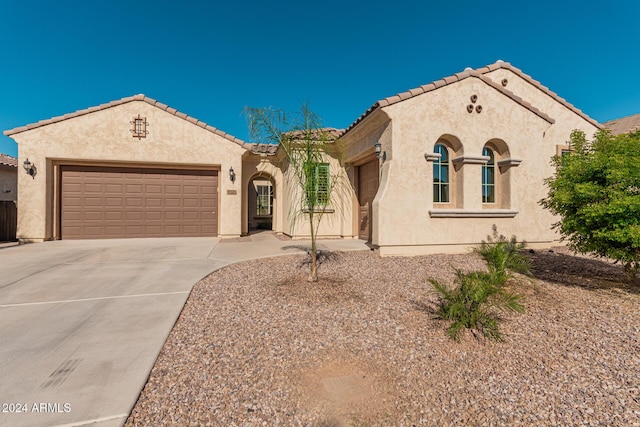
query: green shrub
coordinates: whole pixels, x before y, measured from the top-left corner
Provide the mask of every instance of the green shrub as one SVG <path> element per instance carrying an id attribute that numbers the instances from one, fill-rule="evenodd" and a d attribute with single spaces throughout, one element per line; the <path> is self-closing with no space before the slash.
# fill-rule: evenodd
<path id="1" fill-rule="evenodd" d="M 447 331 L 447 335 L 458 342 L 463 329 L 469 329 L 477 339 L 480 332 L 485 338 L 500 341 L 504 340 L 499 328 L 499 312 L 508 311 L 520 313 L 524 311 L 524 307 L 521 296 L 505 289 L 502 282 L 498 271 L 463 273 L 459 270 L 455 270 L 457 275 L 454 288 L 447 286 L 434 279 L 429 279 L 440 300 L 436 318 L 453 321 Z"/>
<path id="2" fill-rule="evenodd" d="M 607 130 L 599 130 L 590 142 L 583 131 L 572 131 L 570 144 L 572 151 L 567 155 L 554 157 L 555 174 L 544 181 L 550 190 L 547 197 L 541 200 L 540 204 L 554 214 L 561 217 L 552 227 L 559 231 L 562 239 L 568 242 L 568 247 L 577 252 L 610 258 L 622 264 L 630 279 L 634 279 L 640 271 L 640 131 L 614 136 Z"/>
<path id="3" fill-rule="evenodd" d="M 523 252 L 527 243 L 518 243 L 515 236 L 510 239 L 498 234 L 496 226 L 493 226 L 493 236 L 488 236 L 486 241 L 473 248 L 473 252 L 477 253 L 484 258 L 488 266 L 488 272 L 477 271 L 465 274 L 456 268 L 456 279 L 452 288 L 433 279 L 428 279 L 439 299 L 439 305 L 435 317 L 452 322 L 447 331 L 447 335 L 458 342 L 463 329 L 469 329 L 477 339 L 480 332 L 485 338 L 500 341 L 504 340 L 499 328 L 500 312 L 511 312 L 522 313 L 524 309 L 522 296 L 509 290 L 505 286 L 515 272 L 530 275 L 530 262 Z"/>
<path id="4" fill-rule="evenodd" d="M 523 252 L 526 247 L 526 242 L 518 243 L 514 235 L 509 240 L 503 235 L 497 233 L 497 228 L 494 224 L 493 229 L 493 236 L 487 236 L 487 240 L 482 242 L 479 246 L 474 247 L 472 251 L 483 257 L 487 263 L 489 270 L 496 273 L 496 277 L 501 284 L 505 284 L 511 276 L 510 272 L 515 272 L 527 275 L 531 275 L 531 264 L 529 260 Z"/>

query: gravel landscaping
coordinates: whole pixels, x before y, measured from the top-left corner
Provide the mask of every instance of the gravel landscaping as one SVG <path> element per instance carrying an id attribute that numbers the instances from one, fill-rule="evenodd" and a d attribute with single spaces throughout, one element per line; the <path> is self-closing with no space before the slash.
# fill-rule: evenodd
<path id="1" fill-rule="evenodd" d="M 302 255 L 257 260 L 229 266 L 210 275 L 195 286 L 152 371 L 149 380 L 125 425 L 294 426 L 588 425 L 640 425 L 640 285 L 626 285 L 621 267 L 604 261 L 571 255 L 566 249 L 557 248 L 552 252 L 539 250 L 532 254 L 536 279 L 518 278 L 517 290 L 525 296 L 527 309 L 524 315 L 510 315 L 502 322 L 506 343 L 479 341 L 467 333 L 459 344 L 448 339 L 445 334 L 447 323 L 433 318 L 436 299 L 426 278 L 452 281 L 455 267 L 468 271 L 484 268 L 484 263 L 476 254 L 391 258 L 381 258 L 370 252 L 331 253 L 320 265 L 320 283 L 307 283 L 307 257 Z"/>

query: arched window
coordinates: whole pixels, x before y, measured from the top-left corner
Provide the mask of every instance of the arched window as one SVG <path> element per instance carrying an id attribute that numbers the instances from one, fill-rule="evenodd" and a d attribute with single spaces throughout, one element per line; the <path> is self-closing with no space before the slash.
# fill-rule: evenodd
<path id="1" fill-rule="evenodd" d="M 448 149 L 443 144 L 436 144 L 434 148 L 435 153 L 440 154 L 440 158 L 434 161 L 433 168 L 433 201 L 436 203 L 449 203 L 450 199 L 450 179 L 449 172 L 450 166 Z"/>
<path id="2" fill-rule="evenodd" d="M 483 147 L 482 156 L 488 156 L 489 158 L 488 162 L 482 165 L 482 203 L 496 203 L 496 185 L 495 156 L 493 150 L 487 147 Z"/>

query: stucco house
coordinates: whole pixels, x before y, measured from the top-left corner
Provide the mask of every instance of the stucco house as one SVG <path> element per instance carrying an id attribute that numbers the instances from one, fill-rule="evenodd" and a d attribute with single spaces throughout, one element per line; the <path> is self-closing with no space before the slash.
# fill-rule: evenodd
<path id="1" fill-rule="evenodd" d="M 640 131 L 640 113 L 616 119 L 603 123 L 602 126 L 610 130 L 613 135 L 625 134 Z"/>
<path id="2" fill-rule="evenodd" d="M 18 178 L 17 171 L 17 158 L 4 154 L 0 154 L 0 201 L 17 201 L 17 182 Z"/>
<path id="3" fill-rule="evenodd" d="M 542 180 L 553 173 L 550 157 L 565 150 L 572 129 L 580 129 L 591 136 L 601 125 L 511 64 L 500 61 L 482 68 L 465 71 L 377 102 L 345 130 L 331 129 L 344 151 L 340 159 L 330 156 L 317 169 L 326 179 L 339 170 L 348 178 L 347 188 L 328 205 L 319 234 L 323 237 L 366 239 L 384 255 L 419 254 L 437 252 L 460 252 L 489 235 L 494 224 L 502 234 L 514 234 L 534 247 L 554 244 L 559 236 L 549 227 L 556 220 L 537 203 L 547 194 Z M 250 144 L 144 95 L 137 95 L 4 132 L 18 142 L 20 164 L 27 159 L 37 167 L 37 175 L 19 174 L 19 206 L 18 237 L 22 242 L 61 239 L 180 236 L 235 237 L 249 233 L 250 227 L 266 227 L 296 238 L 308 237 L 308 223 L 292 221 L 289 213 L 297 198 L 285 161 L 277 146 Z"/>

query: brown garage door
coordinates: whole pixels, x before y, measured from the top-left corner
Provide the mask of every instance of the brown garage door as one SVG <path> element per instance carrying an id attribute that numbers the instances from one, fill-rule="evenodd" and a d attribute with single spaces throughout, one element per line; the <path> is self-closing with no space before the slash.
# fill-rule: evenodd
<path id="1" fill-rule="evenodd" d="M 71 166 L 62 166 L 61 171 L 61 239 L 125 238 L 134 237 L 150 237 L 215 236 L 217 232 L 217 196 L 218 180 L 217 171 Z"/>
<path id="2" fill-rule="evenodd" d="M 379 173 L 378 169 L 379 161 L 375 159 L 358 167 L 358 199 L 360 208 L 359 215 L 359 238 L 364 240 L 371 241 L 371 236 L 372 204 L 378 189 L 379 181 Z"/>

